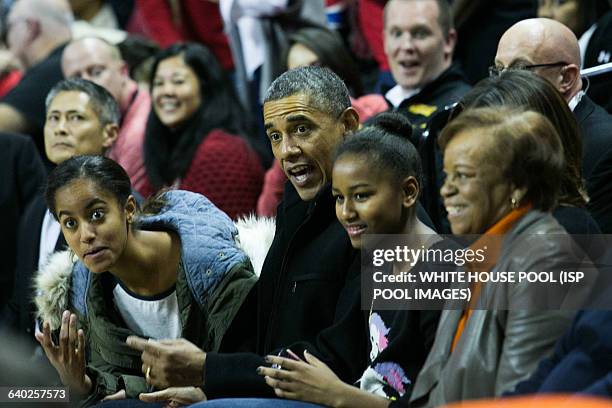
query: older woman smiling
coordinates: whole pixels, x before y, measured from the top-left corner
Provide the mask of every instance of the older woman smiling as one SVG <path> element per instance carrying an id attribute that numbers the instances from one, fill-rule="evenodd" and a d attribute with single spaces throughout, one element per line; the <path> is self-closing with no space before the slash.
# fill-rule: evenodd
<path id="1" fill-rule="evenodd" d="M 483 234 L 475 245 L 486 239 L 493 243 L 496 235 L 503 237 L 496 251 L 488 250 L 485 263 L 488 271 L 559 270 L 561 266 L 575 261 L 566 241 L 550 243 L 551 236 L 562 236 L 567 233 L 549 213 L 556 205 L 564 162 L 563 151 L 559 137 L 549 120 L 539 113 L 498 108 L 467 109 L 447 126 L 440 137 L 446 178 L 441 191 L 453 234 Z M 535 369 L 538 360 L 550 352 L 555 342 L 569 324 L 572 312 L 528 309 L 522 301 L 533 299 L 532 287 L 518 283 L 496 291 L 486 300 L 489 310 L 476 310 L 475 302 L 466 310 L 443 310 L 433 347 L 416 381 L 411 398 L 410 407 L 431 407 L 459 400 L 497 396 L 511 388 Z M 485 304 L 485 287 L 474 296 Z"/>

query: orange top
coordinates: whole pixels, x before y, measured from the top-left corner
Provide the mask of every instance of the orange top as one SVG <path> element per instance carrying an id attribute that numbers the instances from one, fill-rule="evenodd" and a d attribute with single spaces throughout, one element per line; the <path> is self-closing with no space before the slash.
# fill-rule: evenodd
<path id="1" fill-rule="evenodd" d="M 527 204 L 513 210 L 485 232 L 470 248 L 475 250 L 486 247 L 488 256 L 482 263 L 478 263 L 478 270 L 475 263 L 470 266 L 472 270 L 488 271 L 496 264 L 501 248 L 502 240 L 496 238 L 493 236 L 506 234 L 525 214 L 531 210 L 531 204 Z M 466 309 L 458 323 L 454 338 L 451 347 L 451 352 L 454 351 L 456 345 L 460 338 L 473 311 L 472 306 L 478 297 L 480 290 L 480 282 L 476 282 L 473 286 L 471 300 L 467 310 Z"/>
<path id="2" fill-rule="evenodd" d="M 519 397 L 460 402 L 446 405 L 443 408 L 608 408 L 612 407 L 612 401 L 606 399 L 582 395 L 539 395 L 535 396 Z"/>

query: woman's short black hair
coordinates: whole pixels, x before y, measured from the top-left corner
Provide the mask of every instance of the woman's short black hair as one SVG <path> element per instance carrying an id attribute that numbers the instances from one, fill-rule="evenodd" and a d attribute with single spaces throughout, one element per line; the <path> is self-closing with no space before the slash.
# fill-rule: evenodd
<path id="1" fill-rule="evenodd" d="M 84 179 L 91 180 L 102 189 L 112 194 L 117 200 L 120 206 L 124 206 L 132 192 L 131 185 L 129 177 L 125 171 L 119 164 L 112 160 L 103 156 L 93 155 L 83 155 L 79 156 L 75 156 L 63 162 L 53 169 L 48 177 L 45 195 L 47 206 L 57 220 L 56 207 L 56 194 L 59 189 L 78 179 Z"/>
<path id="2" fill-rule="evenodd" d="M 402 114 L 385 112 L 372 117 L 364 127 L 348 138 L 337 149 L 335 161 L 344 155 L 352 154 L 361 156 L 368 163 L 369 167 L 387 172 L 394 180 L 399 182 L 410 176 L 415 177 L 421 188 L 423 176 L 421 161 L 417 150 L 410 141 L 412 134 L 412 125 Z"/>

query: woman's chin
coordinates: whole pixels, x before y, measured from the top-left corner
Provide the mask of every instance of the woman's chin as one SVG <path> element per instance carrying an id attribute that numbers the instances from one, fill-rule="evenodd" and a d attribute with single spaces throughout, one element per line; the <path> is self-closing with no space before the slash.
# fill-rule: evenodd
<path id="1" fill-rule="evenodd" d="M 90 272 L 96 274 L 102 273 L 108 271 L 112 265 L 112 263 L 110 262 L 84 262 L 85 265 Z"/>
<path id="2" fill-rule="evenodd" d="M 452 221 L 450 227 L 453 235 L 457 235 L 468 234 L 470 233 L 468 228 L 462 223 L 456 223 L 458 222 L 452 223 Z"/>

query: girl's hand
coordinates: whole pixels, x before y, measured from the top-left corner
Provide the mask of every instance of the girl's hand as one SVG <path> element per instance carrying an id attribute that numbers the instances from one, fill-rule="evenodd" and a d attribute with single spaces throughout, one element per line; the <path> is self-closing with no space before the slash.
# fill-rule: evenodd
<path id="1" fill-rule="evenodd" d="M 338 378 L 328 366 L 306 351 L 304 352 L 305 362 L 281 357 L 269 356 L 265 359 L 271 363 L 281 365 L 279 369 L 264 367 L 258 367 L 258 373 L 264 376 L 267 384 L 273 388 L 275 393 L 278 397 L 299 400 L 333 407 L 337 405 L 342 391 L 346 385 Z"/>
<path id="2" fill-rule="evenodd" d="M 77 330 L 77 316 L 66 309 L 62 316 L 62 321 L 60 331 L 59 344 L 55 345 L 52 339 L 49 322 L 43 322 L 43 333 L 36 333 L 36 338 L 43 348 L 47 356 L 51 363 L 57 371 L 63 384 L 70 387 L 71 391 L 75 392 L 81 395 L 86 395 L 90 393 L 92 386 L 91 380 L 86 374 L 85 347 L 85 341 L 83 329 Z"/>

